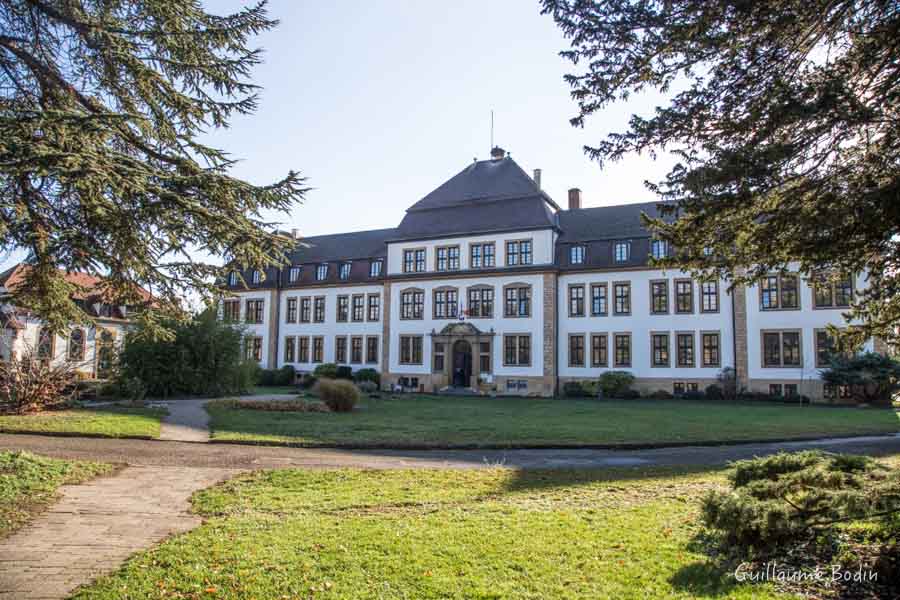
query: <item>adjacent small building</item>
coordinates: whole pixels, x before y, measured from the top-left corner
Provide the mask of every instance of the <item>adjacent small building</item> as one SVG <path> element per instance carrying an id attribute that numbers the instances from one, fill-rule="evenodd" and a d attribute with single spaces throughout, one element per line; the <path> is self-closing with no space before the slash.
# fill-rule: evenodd
<path id="1" fill-rule="evenodd" d="M 83 379 L 104 379 L 109 376 L 114 365 L 115 351 L 123 341 L 125 332 L 129 324 L 129 307 L 110 303 L 104 298 L 101 278 L 83 273 L 73 272 L 64 273 L 65 278 L 82 290 L 75 298 L 76 304 L 93 319 L 94 325 L 73 324 L 66 332 L 53 334 L 41 319 L 25 308 L 14 305 L 10 299 L 10 294 L 23 280 L 29 268 L 26 264 L 19 264 L 0 274 L 0 360 L 6 361 L 20 358 L 30 350 L 38 359 L 52 364 L 69 363 Z M 146 290 L 138 289 L 140 296 L 149 302 L 151 296 Z"/>
<path id="2" fill-rule="evenodd" d="M 668 255 L 672 250 L 643 227 L 640 213 L 657 216 L 657 202 L 583 209 L 580 190 L 569 189 L 567 208 L 562 208 L 540 188 L 540 170 L 530 176 L 501 149 L 495 147 L 490 160 L 475 161 L 413 205 L 396 228 L 307 237 L 299 240 L 288 267 L 230 273 L 228 287 L 233 295 L 222 302 L 222 316 L 247 325 L 246 355 L 269 369 L 289 365 L 307 373 L 323 362 L 380 370 L 383 384 L 428 391 L 456 388 L 505 394 L 553 396 L 566 381 L 595 379 L 606 370 L 629 370 L 642 392 L 704 390 L 724 367 L 734 368 L 742 385 L 753 390 L 780 395 L 803 394 L 820 399 L 830 395 L 817 374 L 831 346 L 825 328 L 840 323 L 855 291 L 865 284 L 861 275 L 819 289 L 796 273 L 766 275 L 757 285 L 729 290 L 725 281 L 700 281 L 681 271 L 664 271 L 649 265 L 650 258 Z"/>

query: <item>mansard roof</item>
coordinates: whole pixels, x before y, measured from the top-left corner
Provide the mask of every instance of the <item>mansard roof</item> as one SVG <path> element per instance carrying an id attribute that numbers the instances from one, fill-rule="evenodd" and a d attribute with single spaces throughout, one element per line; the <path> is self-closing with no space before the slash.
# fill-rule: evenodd
<path id="1" fill-rule="evenodd" d="M 559 208 L 556 204 L 513 159 L 508 157 L 474 162 L 411 206 L 397 229 L 396 240 L 403 240 L 447 235 L 552 228 L 556 227 L 555 211 Z"/>
<path id="2" fill-rule="evenodd" d="M 560 232 L 559 242 L 563 243 L 632 238 L 650 237 L 650 233 L 643 225 L 640 215 L 645 212 L 650 218 L 657 218 L 661 216 L 658 209 L 660 202 L 637 203 L 559 211 L 558 216 Z M 667 215 L 666 220 L 672 220 Z"/>
<path id="3" fill-rule="evenodd" d="M 397 230 L 393 228 L 383 229 L 324 235 L 313 236 L 301 238 L 298 245 L 289 257 L 292 264 L 317 263 L 367 258 L 386 257 L 386 241 L 395 235 Z"/>

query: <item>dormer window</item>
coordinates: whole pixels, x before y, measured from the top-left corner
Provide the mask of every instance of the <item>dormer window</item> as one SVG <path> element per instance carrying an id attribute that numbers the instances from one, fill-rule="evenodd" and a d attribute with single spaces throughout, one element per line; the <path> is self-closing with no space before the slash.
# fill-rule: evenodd
<path id="1" fill-rule="evenodd" d="M 322 281 L 326 279 L 328 274 L 328 264 L 319 264 L 316 269 L 316 281 Z"/>
<path id="2" fill-rule="evenodd" d="M 370 277 L 376 278 L 380 276 L 382 271 L 383 261 L 379 259 L 371 261 L 370 266 Z"/>
<path id="3" fill-rule="evenodd" d="M 614 256 L 615 262 L 625 262 L 629 259 L 630 255 L 630 242 L 616 242 L 614 248 Z"/>
<path id="4" fill-rule="evenodd" d="M 251 279 L 252 284 L 259 284 L 261 281 L 261 272 L 258 270 L 253 270 L 252 274 Z"/>
<path id="5" fill-rule="evenodd" d="M 339 278 L 342 280 L 346 280 L 350 278 L 351 268 L 352 263 L 346 262 L 341 264 L 339 272 Z"/>
<path id="6" fill-rule="evenodd" d="M 301 271 L 301 267 L 297 266 L 289 268 L 289 283 L 295 283 L 300 280 Z"/>
<path id="7" fill-rule="evenodd" d="M 583 264 L 585 260 L 586 249 L 584 245 L 575 245 L 570 248 L 570 264 Z"/>
<path id="8" fill-rule="evenodd" d="M 228 285 L 233 287 L 237 286 L 238 280 L 238 276 L 237 272 L 233 271 L 229 273 L 228 280 Z"/>
<path id="9" fill-rule="evenodd" d="M 665 258 L 668 254 L 668 243 L 664 240 L 654 240 L 651 245 L 651 254 L 654 259 L 661 259 Z"/>

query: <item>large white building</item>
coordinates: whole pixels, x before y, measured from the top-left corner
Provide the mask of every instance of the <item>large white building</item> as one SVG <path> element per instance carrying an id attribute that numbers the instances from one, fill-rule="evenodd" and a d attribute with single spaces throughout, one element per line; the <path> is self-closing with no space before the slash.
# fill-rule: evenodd
<path id="1" fill-rule="evenodd" d="M 383 383 L 434 392 L 451 386 L 498 393 L 554 395 L 567 380 L 595 379 L 606 370 L 630 370 L 642 392 L 704 390 L 724 367 L 735 367 L 740 383 L 749 389 L 774 394 L 805 394 L 817 399 L 829 396 L 818 375 L 828 344 L 825 326 L 843 323 L 842 312 L 863 283 L 861 276 L 817 291 L 799 274 L 771 275 L 757 285 L 728 291 L 724 281 L 697 281 L 686 272 L 651 269 L 648 258 L 670 252 L 641 225 L 640 214 L 657 215 L 656 202 L 581 209 L 580 190 L 569 190 L 568 209 L 562 209 L 541 189 L 539 170 L 531 177 L 497 147 L 488 161 L 476 161 L 409 208 L 398 228 L 302 238 L 285 268 L 231 273 L 228 284 L 234 296 L 223 301 L 223 316 L 247 324 L 246 354 L 270 369 L 290 364 L 303 373 L 325 362 L 380 370 Z"/>

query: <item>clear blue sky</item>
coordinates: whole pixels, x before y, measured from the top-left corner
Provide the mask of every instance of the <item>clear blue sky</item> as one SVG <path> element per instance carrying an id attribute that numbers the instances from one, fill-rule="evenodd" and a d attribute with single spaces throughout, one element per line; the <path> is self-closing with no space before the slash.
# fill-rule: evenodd
<path id="1" fill-rule="evenodd" d="M 581 187 L 585 207 L 653 200 L 642 181 L 663 178 L 673 160 L 633 156 L 602 170 L 583 155 L 582 146 L 600 141 L 608 132 L 625 128 L 630 113 L 648 114 L 662 99 L 649 95 L 615 106 L 589 121 L 585 129 L 574 129 L 567 120 L 576 112 L 563 76 L 571 66 L 557 55 L 567 44 L 550 17 L 540 15 L 537 2 L 508 0 L 439 2 L 338 0 L 334 2 L 271 0 L 269 13 L 282 24 L 252 41 L 265 49 L 264 63 L 254 70 L 254 81 L 263 87 L 257 113 L 233 120 L 230 129 L 210 134 L 210 141 L 241 160 L 233 174 L 256 183 L 271 183 L 294 168 L 307 176 L 314 189 L 290 215 L 270 215 L 306 235 L 397 226 L 406 208 L 472 161 L 489 157 L 491 109 L 495 111 L 495 142 L 509 151 L 527 172 L 542 168 L 544 189 L 563 207 L 569 187 Z M 208 9 L 222 14 L 245 4 L 236 0 L 207 0 Z"/>

